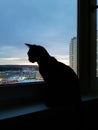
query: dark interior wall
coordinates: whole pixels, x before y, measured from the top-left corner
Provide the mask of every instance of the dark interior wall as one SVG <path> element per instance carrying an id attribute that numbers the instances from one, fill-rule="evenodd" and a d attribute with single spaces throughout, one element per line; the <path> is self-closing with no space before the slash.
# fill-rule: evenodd
<path id="1" fill-rule="evenodd" d="M 41 127 L 46 125 L 50 127 L 55 126 L 55 128 L 60 126 L 64 127 L 63 128 L 68 126 L 69 128 L 73 126 L 73 127 L 80 126 L 80 128 L 98 128 L 98 99 L 94 99 L 96 100 L 87 101 L 83 102 L 83 104 L 81 114 L 82 115 L 80 120 L 81 125 L 79 125 L 79 119 L 77 119 L 75 113 L 73 115 L 73 108 L 66 108 L 64 109 L 60 108 L 56 109 L 51 109 L 38 112 L 33 113 L 20 116 L 8 119 L 2 120 L 2 125 L 10 126 L 14 125 L 19 126 L 30 127 L 29 126 L 33 128 L 36 125 L 37 128 L 40 124 L 41 126 Z"/>

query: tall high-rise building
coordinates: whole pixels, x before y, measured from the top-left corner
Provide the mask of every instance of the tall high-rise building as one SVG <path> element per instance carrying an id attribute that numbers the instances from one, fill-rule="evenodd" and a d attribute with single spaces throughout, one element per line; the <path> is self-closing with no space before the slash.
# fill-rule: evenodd
<path id="1" fill-rule="evenodd" d="M 72 69 L 77 73 L 77 38 L 75 37 L 73 37 L 70 42 L 69 51 L 69 64 Z"/>
<path id="2" fill-rule="evenodd" d="M 69 64 L 72 69 L 77 73 L 77 37 L 73 37 L 70 42 L 69 51 Z M 98 31 L 97 29 L 96 36 L 96 75 L 98 78 Z"/>

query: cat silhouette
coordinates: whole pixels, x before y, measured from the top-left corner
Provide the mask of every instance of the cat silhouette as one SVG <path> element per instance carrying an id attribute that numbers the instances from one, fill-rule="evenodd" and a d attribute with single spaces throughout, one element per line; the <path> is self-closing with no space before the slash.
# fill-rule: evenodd
<path id="1" fill-rule="evenodd" d="M 36 62 L 38 63 L 39 71 L 43 79 L 46 84 L 45 90 L 44 97 L 45 104 L 49 107 L 64 106 L 69 106 L 78 107 L 80 105 L 81 101 L 80 91 L 79 84 L 79 79 L 77 75 L 71 67 L 59 61 L 53 56 L 50 55 L 46 49 L 42 46 L 34 44 L 33 45 L 31 44 L 25 43 L 29 48 L 28 53 L 27 51 L 28 59 L 29 61 L 33 63 Z"/>

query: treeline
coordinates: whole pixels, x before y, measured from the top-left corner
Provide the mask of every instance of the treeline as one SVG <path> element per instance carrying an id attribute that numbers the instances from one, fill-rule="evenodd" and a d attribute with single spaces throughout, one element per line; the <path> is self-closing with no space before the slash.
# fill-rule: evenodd
<path id="1" fill-rule="evenodd" d="M 33 69 L 31 68 L 35 68 L 37 71 L 38 67 L 37 65 L 31 65 L 33 66 L 29 65 L 0 65 L 0 71 L 20 71 L 24 68 L 27 67 Z"/>

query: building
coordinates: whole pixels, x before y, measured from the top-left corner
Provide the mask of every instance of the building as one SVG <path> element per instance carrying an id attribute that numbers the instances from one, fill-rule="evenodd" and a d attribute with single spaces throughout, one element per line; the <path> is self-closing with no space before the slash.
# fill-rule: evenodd
<path id="1" fill-rule="evenodd" d="M 72 69 L 77 73 L 77 38 L 75 37 L 73 37 L 70 42 L 69 53 L 69 64 Z"/>
<path id="2" fill-rule="evenodd" d="M 69 64 L 72 69 L 77 73 L 77 38 L 75 37 L 73 37 L 70 42 L 69 53 Z M 97 36 L 96 40 L 97 38 L 96 43 L 96 75 L 98 78 L 98 29 L 96 35 Z"/>

